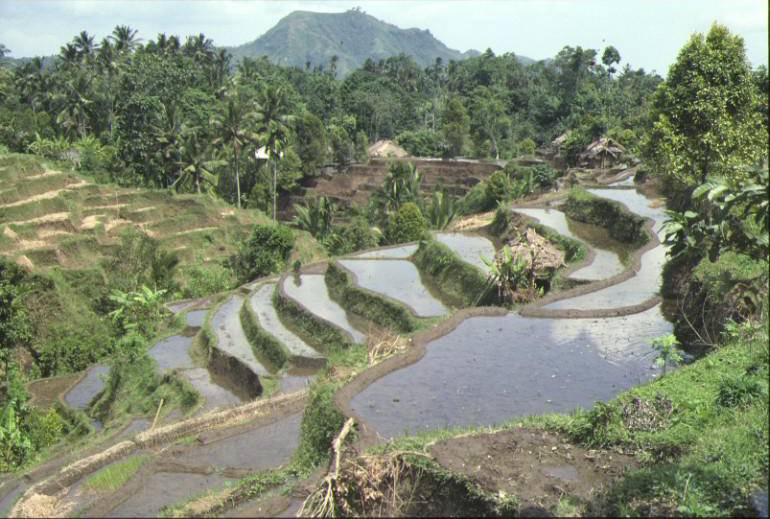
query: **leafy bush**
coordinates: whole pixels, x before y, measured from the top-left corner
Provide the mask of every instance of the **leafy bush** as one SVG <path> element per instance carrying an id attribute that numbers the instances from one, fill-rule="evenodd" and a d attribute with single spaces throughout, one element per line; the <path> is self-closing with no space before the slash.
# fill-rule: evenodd
<path id="1" fill-rule="evenodd" d="M 179 298 L 196 298 L 205 296 L 210 294 L 232 289 L 237 282 L 235 275 L 232 269 L 225 265 L 218 263 L 214 263 L 206 265 L 200 264 L 188 266 L 181 269 L 180 278 L 183 279 Z"/>
<path id="2" fill-rule="evenodd" d="M 342 255 L 361 250 L 375 247 L 379 244 L 380 236 L 379 232 L 369 226 L 368 222 L 363 217 L 354 217 L 349 224 L 332 233 L 323 243 L 329 252 L 334 255 Z"/>
<path id="3" fill-rule="evenodd" d="M 295 455 L 295 459 L 300 466 L 307 467 L 316 467 L 326 460 L 330 452 L 334 438 L 344 424 L 344 416 L 336 407 L 334 403 L 334 386 L 327 385 L 317 385 L 312 388 L 309 402 L 304 412 L 301 425 L 300 443 Z"/>
<path id="4" fill-rule="evenodd" d="M 37 134 L 34 141 L 28 145 L 27 150 L 33 154 L 42 156 L 46 158 L 57 160 L 61 160 L 65 159 L 72 146 L 64 137 L 44 138 Z"/>
<path id="5" fill-rule="evenodd" d="M 174 280 L 174 272 L 179 263 L 179 257 L 175 252 L 163 250 L 159 241 L 131 227 L 121 234 L 121 242 L 114 254 L 103 262 L 104 269 L 108 276 L 110 287 L 126 292 L 137 291 L 144 285 L 156 289 L 163 289 L 172 292 L 176 287 Z"/>
<path id="6" fill-rule="evenodd" d="M 109 298 L 118 307 L 109 314 L 116 326 L 123 334 L 134 331 L 148 338 L 153 335 L 156 327 L 164 313 L 163 298 L 166 292 L 165 290 L 153 290 L 143 285 L 140 290 L 127 293 L 119 290 L 113 290 Z"/>
<path id="7" fill-rule="evenodd" d="M 748 405 L 756 398 L 761 396 L 766 393 L 766 389 L 756 377 L 751 377 L 744 375 L 726 378 L 720 383 L 717 399 L 718 406 L 727 407 L 740 407 Z"/>
<path id="8" fill-rule="evenodd" d="M 520 155 L 530 155 L 534 154 L 536 148 L 536 144 L 531 138 L 527 138 L 518 142 L 517 146 Z"/>
<path id="9" fill-rule="evenodd" d="M 294 244 L 294 235 L 288 227 L 280 224 L 265 224 L 255 226 L 250 237 L 242 243 L 237 254 L 233 259 L 233 265 L 240 281 L 249 281 L 273 273 L 281 271 L 284 267 Z"/>
<path id="10" fill-rule="evenodd" d="M 74 143 L 74 147 L 77 153 L 77 157 L 75 165 L 78 169 L 93 172 L 109 169 L 116 157 L 116 150 L 114 147 L 105 145 L 93 136 L 89 135 Z"/>
<path id="11" fill-rule="evenodd" d="M 385 236 L 388 243 L 393 244 L 414 241 L 421 239 L 427 230 L 427 223 L 419 208 L 413 203 L 410 202 L 403 205 L 396 213 L 392 214 L 389 220 Z"/>
<path id="12" fill-rule="evenodd" d="M 500 202 L 510 200 L 512 193 L 512 186 L 511 181 L 508 175 L 505 171 L 495 171 L 486 182 L 485 189 L 486 200 L 485 209 L 495 205 Z"/>
<path id="13" fill-rule="evenodd" d="M 431 204 L 428 209 L 428 218 L 431 228 L 440 230 L 445 228 L 454 220 L 457 215 L 457 210 L 454 203 L 454 199 L 444 190 L 437 190 L 433 192 Z"/>
<path id="14" fill-rule="evenodd" d="M 435 157 L 442 156 L 445 152 L 446 146 L 440 133 L 422 130 L 416 131 L 406 131 L 396 136 L 396 142 L 413 156 L 418 157 Z"/>
<path id="15" fill-rule="evenodd" d="M 306 230 L 318 239 L 322 239 L 329 235 L 332 230 L 332 220 L 335 209 L 335 205 L 325 196 L 319 196 L 304 205 L 294 204 L 294 209 L 296 213 L 294 223 L 301 229 Z"/>

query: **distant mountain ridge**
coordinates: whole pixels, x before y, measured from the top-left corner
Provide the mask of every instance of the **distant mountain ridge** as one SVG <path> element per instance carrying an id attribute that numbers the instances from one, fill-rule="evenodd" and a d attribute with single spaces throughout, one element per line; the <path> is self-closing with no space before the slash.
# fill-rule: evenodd
<path id="1" fill-rule="evenodd" d="M 255 58 L 265 55 L 277 65 L 305 67 L 308 62 L 312 68 L 321 64 L 327 70 L 333 55 L 339 57 L 336 64 L 337 76 L 341 77 L 361 66 L 368 57 L 376 61 L 402 53 L 412 56 L 419 65 L 425 67 L 434 63 L 439 56 L 445 64 L 452 60 L 459 60 L 479 55 L 477 50 L 462 52 L 451 49 L 433 36 L 429 30 L 403 29 L 380 20 L 357 9 L 341 13 L 320 13 L 304 11 L 295 11 L 283 18 L 273 27 L 254 41 L 235 47 L 227 48 L 236 62 L 246 56 Z"/>

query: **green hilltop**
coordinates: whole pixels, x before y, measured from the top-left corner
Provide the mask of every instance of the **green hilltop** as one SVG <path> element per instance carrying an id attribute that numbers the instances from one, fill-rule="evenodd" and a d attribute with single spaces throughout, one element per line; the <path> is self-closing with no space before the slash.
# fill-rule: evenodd
<path id="1" fill-rule="evenodd" d="M 271 29 L 254 41 L 229 49 L 236 61 L 246 57 L 256 58 L 265 55 L 278 65 L 305 67 L 308 62 L 314 67 L 320 65 L 328 69 L 332 56 L 338 56 L 336 69 L 339 76 L 343 76 L 362 65 L 368 57 L 376 61 L 403 53 L 412 56 L 418 64 L 424 67 L 432 65 L 439 56 L 445 64 L 452 60 L 459 60 L 478 55 L 477 51 L 460 52 L 449 48 L 431 34 L 429 30 L 403 29 L 384 22 L 359 10 L 354 9 L 341 13 L 320 13 L 304 11 L 295 11 L 283 18 Z"/>

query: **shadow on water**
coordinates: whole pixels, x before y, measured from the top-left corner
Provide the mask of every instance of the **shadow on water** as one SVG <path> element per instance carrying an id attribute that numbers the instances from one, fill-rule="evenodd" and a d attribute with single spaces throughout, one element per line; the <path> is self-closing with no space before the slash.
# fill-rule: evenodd
<path id="1" fill-rule="evenodd" d="M 625 317 L 598 319 L 545 319 L 527 318 L 512 314 L 502 317 L 478 317 L 467 319 L 452 332 L 429 344 L 425 356 L 416 363 L 389 374 L 370 385 L 352 400 L 353 408 L 382 435 L 388 437 L 451 426 L 488 425 L 519 416 L 552 412 L 566 412 L 612 398 L 623 390 L 646 381 L 656 375 L 649 341 L 672 330 L 658 306 L 645 312 Z"/>

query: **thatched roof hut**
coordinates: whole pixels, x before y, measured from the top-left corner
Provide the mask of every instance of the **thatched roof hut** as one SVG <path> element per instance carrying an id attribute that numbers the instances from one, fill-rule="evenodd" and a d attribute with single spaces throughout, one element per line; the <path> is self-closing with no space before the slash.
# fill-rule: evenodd
<path id="1" fill-rule="evenodd" d="M 386 158 L 390 157 L 397 158 L 403 158 L 409 156 L 408 152 L 396 143 L 390 140 L 380 140 L 368 147 L 368 155 L 373 158 Z"/>
<path id="2" fill-rule="evenodd" d="M 565 260 L 564 253 L 558 249 L 550 242 L 542 236 L 537 233 L 534 228 L 528 228 L 524 234 L 519 236 L 509 244 L 514 258 L 525 261 L 528 269 L 534 267 L 536 274 L 545 274 L 551 272 L 565 265 Z"/>
<path id="3" fill-rule="evenodd" d="M 578 155 L 578 163 L 585 166 L 594 167 L 608 167 L 620 160 L 626 153 L 626 149 L 618 142 L 610 138 L 603 137 L 589 144 L 583 152 Z"/>

